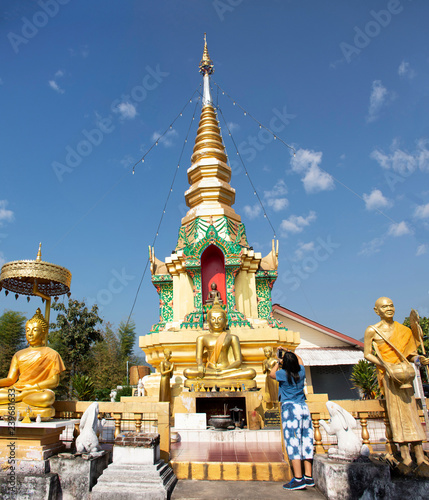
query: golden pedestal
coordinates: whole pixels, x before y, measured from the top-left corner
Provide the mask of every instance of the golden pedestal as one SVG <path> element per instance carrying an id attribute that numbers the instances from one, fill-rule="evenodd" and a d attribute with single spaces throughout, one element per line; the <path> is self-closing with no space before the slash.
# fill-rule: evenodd
<path id="1" fill-rule="evenodd" d="M 43 422 L 44 421 L 50 421 L 55 415 L 55 409 L 52 407 L 46 407 L 46 408 L 30 406 L 24 403 L 17 403 L 13 406 L 15 413 L 19 411 L 21 417 L 25 416 L 29 407 L 30 411 L 29 417 L 32 419 L 36 419 L 39 414 Z M 4 407 L 0 407 L 0 419 L 6 415 L 6 417 L 9 413 L 8 406 L 3 404 Z"/>
<path id="2" fill-rule="evenodd" d="M 75 418 L 74 420 L 61 420 L 37 423 L 30 423 L 26 424 L 19 422 L 10 422 L 0 421 L 0 468 L 10 460 L 18 461 L 23 460 L 32 460 L 37 461 L 44 460 L 55 454 L 59 453 L 65 448 L 64 444 L 60 441 L 60 435 L 66 426 L 80 422 Z"/>
<path id="3" fill-rule="evenodd" d="M 191 389 L 203 391 L 206 389 L 212 390 L 214 388 L 219 388 L 220 390 L 235 391 L 243 391 L 258 387 L 255 380 L 236 379 L 227 380 L 229 379 L 186 379 L 184 383 L 184 387 Z"/>

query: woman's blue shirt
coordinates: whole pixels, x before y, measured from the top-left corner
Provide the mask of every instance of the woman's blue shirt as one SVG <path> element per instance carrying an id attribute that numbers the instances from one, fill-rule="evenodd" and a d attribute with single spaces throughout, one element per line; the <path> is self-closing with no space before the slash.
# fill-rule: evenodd
<path id="1" fill-rule="evenodd" d="M 304 385 L 305 377 L 305 370 L 304 366 L 300 365 L 299 374 L 300 377 L 296 384 L 293 379 L 290 385 L 288 381 L 286 372 L 281 367 L 276 373 L 276 379 L 279 383 L 279 396 L 282 403 L 286 401 L 297 403 L 305 403 Z"/>

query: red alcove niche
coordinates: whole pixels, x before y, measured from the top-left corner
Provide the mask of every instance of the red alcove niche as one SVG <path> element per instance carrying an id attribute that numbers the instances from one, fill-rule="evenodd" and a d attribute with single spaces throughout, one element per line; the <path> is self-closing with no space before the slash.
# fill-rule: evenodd
<path id="1" fill-rule="evenodd" d="M 220 293 L 224 304 L 227 304 L 225 273 L 225 261 L 223 252 L 215 245 L 209 245 L 203 253 L 201 257 L 202 288 L 202 300 L 204 305 L 213 282 L 217 284 L 217 289 Z"/>

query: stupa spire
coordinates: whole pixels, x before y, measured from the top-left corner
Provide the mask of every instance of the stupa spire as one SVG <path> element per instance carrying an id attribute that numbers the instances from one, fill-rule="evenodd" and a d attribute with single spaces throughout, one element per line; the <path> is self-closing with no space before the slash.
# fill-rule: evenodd
<path id="1" fill-rule="evenodd" d="M 231 207 L 235 201 L 235 191 L 229 184 L 231 177 L 231 169 L 227 164 L 227 158 L 210 92 L 210 76 L 214 71 L 213 63 L 209 55 L 205 33 L 203 56 L 199 65 L 199 70 L 203 77 L 204 88 L 201 115 L 193 152 L 191 159 L 192 164 L 188 171 L 188 179 L 190 187 L 185 194 L 185 201 L 190 209 L 184 219 L 182 219 L 182 224 L 186 224 L 198 217 L 204 217 L 208 219 L 221 216 L 226 216 L 240 223 L 241 219 Z"/>
<path id="2" fill-rule="evenodd" d="M 210 92 L 210 77 L 214 72 L 214 68 L 213 63 L 209 56 L 207 44 L 206 33 L 204 33 L 204 47 L 203 56 L 200 62 L 199 69 L 200 72 L 203 76 L 203 106 L 207 104 L 212 104 L 212 100 Z"/>

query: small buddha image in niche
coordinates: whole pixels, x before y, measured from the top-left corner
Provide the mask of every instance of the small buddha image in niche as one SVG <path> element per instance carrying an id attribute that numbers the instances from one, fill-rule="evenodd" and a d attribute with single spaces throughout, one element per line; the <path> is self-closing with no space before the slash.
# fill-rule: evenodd
<path id="1" fill-rule="evenodd" d="M 216 298 L 217 298 L 220 304 L 224 304 L 223 303 L 220 292 L 217 289 L 217 285 L 214 281 L 211 284 L 211 289 L 209 293 L 205 303 L 208 304 L 213 304 Z"/>

